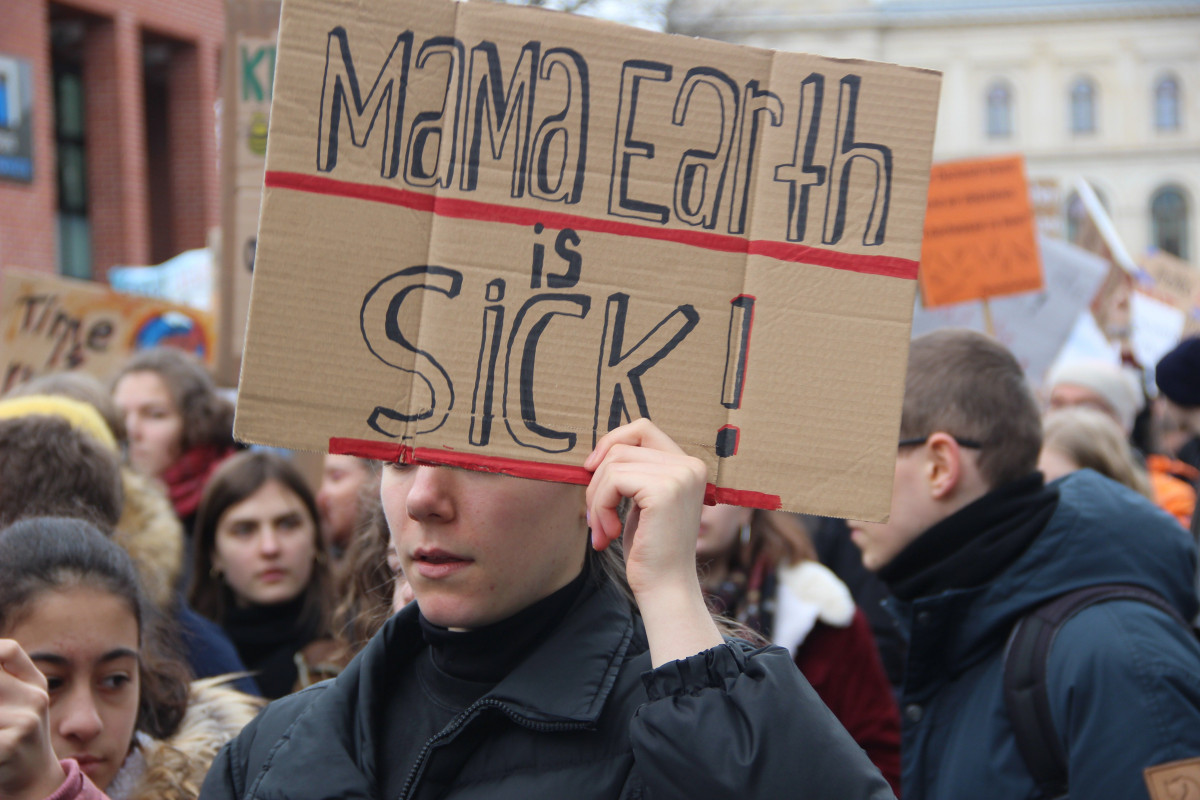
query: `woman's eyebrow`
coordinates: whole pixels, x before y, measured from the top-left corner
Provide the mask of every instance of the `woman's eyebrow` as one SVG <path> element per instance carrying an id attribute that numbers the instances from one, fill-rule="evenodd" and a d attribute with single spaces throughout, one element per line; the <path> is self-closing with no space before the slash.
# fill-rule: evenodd
<path id="1" fill-rule="evenodd" d="M 56 653 L 38 651 L 28 654 L 31 660 L 37 662 L 43 662 L 59 666 L 69 665 L 70 661 L 67 657 Z M 132 649 L 123 647 L 111 650 L 100 657 L 99 662 L 103 663 L 127 657 L 138 658 L 138 653 Z"/>
<path id="2" fill-rule="evenodd" d="M 29 654 L 30 659 L 35 662 L 44 662 L 59 666 L 65 666 L 69 664 L 69 659 L 59 654 L 42 652 L 33 652 Z"/>

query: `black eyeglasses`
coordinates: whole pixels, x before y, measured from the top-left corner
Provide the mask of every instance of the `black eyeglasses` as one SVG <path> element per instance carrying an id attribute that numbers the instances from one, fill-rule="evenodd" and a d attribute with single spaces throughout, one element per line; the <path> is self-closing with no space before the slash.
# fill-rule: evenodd
<path id="1" fill-rule="evenodd" d="M 921 437 L 902 439 L 898 443 L 898 447 L 917 446 L 927 442 L 929 435 Z M 962 438 L 955 436 L 953 438 L 960 447 L 975 449 L 982 449 L 982 444 L 974 440 Z"/>

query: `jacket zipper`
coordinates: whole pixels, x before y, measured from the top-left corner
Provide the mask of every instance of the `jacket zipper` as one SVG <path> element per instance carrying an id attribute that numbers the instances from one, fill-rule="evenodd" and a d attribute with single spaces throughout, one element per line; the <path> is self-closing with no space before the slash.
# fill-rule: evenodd
<path id="1" fill-rule="evenodd" d="M 474 703 L 466 709 L 448 726 L 427 740 L 412 767 L 399 796 L 398 800 L 406 800 L 413 790 L 418 773 L 420 772 L 431 749 L 441 741 L 453 736 L 462 728 L 473 720 L 485 708 L 497 708 L 515 723 L 531 730 L 545 733 L 587 729 L 588 723 L 581 722 L 540 722 L 518 714 L 502 702 L 493 698 L 483 698 Z"/>

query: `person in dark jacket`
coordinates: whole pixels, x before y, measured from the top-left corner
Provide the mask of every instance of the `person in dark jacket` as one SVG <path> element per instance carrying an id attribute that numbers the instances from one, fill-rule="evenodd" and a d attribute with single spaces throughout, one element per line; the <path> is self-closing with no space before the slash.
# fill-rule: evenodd
<path id="1" fill-rule="evenodd" d="M 781 647 L 758 648 L 723 638 L 704 604 L 694 564 L 694 551 L 707 470 L 646 420 L 639 420 L 603 436 L 584 466 L 594 472 L 588 488 L 440 467 L 394 464 L 384 471 L 381 494 L 393 542 L 417 600 L 396 614 L 337 678 L 276 702 L 220 754 L 201 789 L 203 798 L 446 797 L 466 798 L 783 797 L 843 799 L 892 797 L 886 782 L 820 701 Z M 617 507 L 631 504 L 623 525 Z"/>
<path id="2" fill-rule="evenodd" d="M 1087 469 L 1046 485 L 1035 468 L 1042 438 L 1038 410 L 1017 361 L 1002 345 L 979 333 L 945 329 L 913 340 L 910 351 L 891 512 L 888 523 L 851 523 L 865 566 L 878 572 L 896 598 L 895 609 L 911 635 L 902 699 L 902 790 L 905 800 L 1033 798 L 1040 796 L 1016 746 L 1002 687 L 1005 644 L 1016 621 L 1055 597 L 1079 588 L 1115 583 L 1131 584 L 1159 593 L 1185 620 L 1194 617 L 1198 603 L 1192 580 L 1197 552 L 1186 531 L 1146 498 Z M 1048 653 L 1046 689 L 1054 728 L 1066 755 L 1070 798 L 1147 798 L 1146 769 L 1156 768 L 1157 779 L 1191 780 L 1200 751 L 1200 646 L 1191 630 L 1163 610 L 1141 601 L 1122 599 L 1086 607 L 1062 626 Z"/>
<path id="3" fill-rule="evenodd" d="M 1193 468 L 1200 469 L 1200 337 L 1193 336 L 1183 340 L 1157 363 L 1155 374 L 1161 401 L 1166 405 L 1165 412 L 1175 419 L 1188 437 L 1174 454 L 1177 459 Z M 1193 537 L 1200 541 L 1200 514 L 1194 514 L 1190 529 Z"/>

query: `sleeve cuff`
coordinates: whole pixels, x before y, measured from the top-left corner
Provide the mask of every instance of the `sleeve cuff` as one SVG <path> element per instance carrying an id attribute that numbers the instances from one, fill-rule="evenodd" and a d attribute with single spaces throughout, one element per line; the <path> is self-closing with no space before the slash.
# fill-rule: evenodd
<path id="1" fill-rule="evenodd" d="M 746 656 L 742 649 L 730 641 L 702 652 L 688 658 L 674 661 L 642 674 L 642 680 L 650 701 L 671 697 L 695 695 L 706 689 L 728 689 L 745 670 Z"/>
<path id="2" fill-rule="evenodd" d="M 68 800 L 82 796 L 85 777 L 75 760 L 71 759 L 63 759 L 58 762 L 66 774 L 66 778 L 56 791 L 50 795 L 44 800 Z"/>

